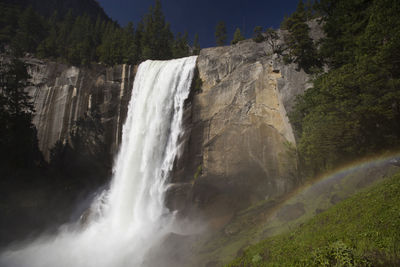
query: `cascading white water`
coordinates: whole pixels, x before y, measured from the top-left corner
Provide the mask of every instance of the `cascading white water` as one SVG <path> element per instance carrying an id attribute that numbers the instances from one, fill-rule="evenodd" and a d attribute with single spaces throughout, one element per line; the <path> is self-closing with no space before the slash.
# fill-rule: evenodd
<path id="1" fill-rule="evenodd" d="M 179 137 L 181 130 L 184 100 L 188 97 L 196 60 L 196 56 L 168 61 L 146 61 L 140 65 L 135 80 L 126 123 L 124 124 L 121 148 L 115 164 L 113 179 L 109 190 L 100 195 L 91 207 L 97 214 L 91 216 L 86 228 L 77 231 L 67 230 L 61 231 L 57 236 L 42 238 L 24 247 L 3 252 L 0 257 L 0 266 L 31 267 L 95 267 L 142 266 L 148 250 L 172 229 L 174 217 L 164 206 L 164 198 L 168 176 L 179 150 Z"/>

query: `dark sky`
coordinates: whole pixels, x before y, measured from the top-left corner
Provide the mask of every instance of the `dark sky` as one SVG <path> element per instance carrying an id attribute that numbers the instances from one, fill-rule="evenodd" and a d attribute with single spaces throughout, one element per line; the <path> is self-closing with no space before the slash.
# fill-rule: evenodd
<path id="1" fill-rule="evenodd" d="M 166 20 L 171 23 L 171 28 L 174 33 L 188 31 L 191 40 L 196 32 L 199 34 L 200 43 L 203 49 L 205 47 L 215 46 L 215 39 L 214 35 L 215 27 L 218 21 L 222 20 L 226 22 L 228 33 L 228 41 L 231 41 L 235 28 L 239 27 L 245 35 L 246 38 L 250 38 L 255 26 L 271 27 L 278 28 L 285 14 L 291 14 L 296 8 L 298 0 L 194 0 L 161 0 Z M 128 21 L 132 21 L 136 24 L 147 11 L 149 6 L 154 4 L 154 0 L 97 0 L 112 19 L 117 20 L 123 27 Z"/>

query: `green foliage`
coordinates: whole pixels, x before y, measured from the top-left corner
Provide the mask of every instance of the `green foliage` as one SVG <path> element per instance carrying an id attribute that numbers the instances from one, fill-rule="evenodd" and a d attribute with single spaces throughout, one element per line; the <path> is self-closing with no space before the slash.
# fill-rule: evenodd
<path id="1" fill-rule="evenodd" d="M 199 38 L 199 36 L 196 32 L 194 39 L 192 47 L 193 49 L 193 55 L 199 55 L 200 51 L 201 47 L 200 49 Z"/>
<path id="2" fill-rule="evenodd" d="M 44 38 L 45 34 L 45 30 L 43 21 L 41 17 L 35 13 L 31 7 L 25 9 L 18 19 L 18 27 L 15 35 L 13 39 L 12 38 L 12 43 L 16 51 L 20 54 L 23 52 L 28 52 L 32 53 L 35 52 L 36 48 Z"/>
<path id="3" fill-rule="evenodd" d="M 396 1 L 355 1 L 337 1 L 328 5 L 328 0 L 320 3 L 329 6 L 329 15 L 325 18 L 327 37 L 323 42 L 322 51 L 326 55 L 325 59 L 331 67 L 330 71 L 317 77 L 313 83 L 313 87 L 307 90 L 304 95 L 299 97 L 290 118 L 296 132 L 303 169 L 307 177 L 339 165 L 349 159 L 400 148 L 400 56 L 397 52 L 400 48 L 400 23 L 396 16 L 400 11 L 400 4 Z M 342 14 L 344 9 L 352 11 L 352 17 Z M 334 27 L 335 23 L 341 24 Z"/>
<path id="4" fill-rule="evenodd" d="M 72 10 L 60 18 L 56 11 L 49 19 L 45 19 L 34 12 L 32 8 L 28 8 L 21 12 L 19 8 L 3 4 L 4 9 L 0 9 L 0 40 L 4 49 L 4 45 L 12 45 L 13 49 L 21 55 L 26 52 L 33 53 L 40 57 L 64 61 L 73 65 L 89 65 L 93 62 L 101 62 L 108 65 L 123 64 L 135 64 L 148 59 L 170 59 L 176 57 L 190 56 L 190 48 L 187 41 L 188 37 L 187 32 L 183 36 L 179 34 L 174 38 L 169 25 L 165 20 L 160 1 L 156 0 L 154 8 L 150 7 L 149 11 L 137 25 L 136 30 L 131 22 L 122 29 L 118 24 L 99 14 L 95 21 L 92 16 L 87 15 L 75 16 Z M 200 49 L 198 42 L 193 52 L 198 53 Z"/>
<path id="5" fill-rule="evenodd" d="M 16 35 L 16 30 L 18 27 L 18 15 L 21 11 L 20 9 L 14 6 L 8 5 L 4 3 L 0 3 L 0 43 L 10 43 L 12 39 L 12 37 Z"/>
<path id="6" fill-rule="evenodd" d="M 175 38 L 174 44 L 172 49 L 172 53 L 174 58 L 178 58 L 185 57 L 189 55 L 189 52 L 188 35 L 186 31 L 183 35 L 180 33 L 179 32 Z"/>
<path id="7" fill-rule="evenodd" d="M 265 41 L 265 38 L 262 33 L 263 29 L 261 26 L 256 26 L 253 31 L 254 32 L 253 39 L 255 42 L 259 43 Z"/>
<path id="8" fill-rule="evenodd" d="M 318 8 L 323 15 L 323 27 L 326 37 L 322 42 L 320 52 L 326 63 L 332 68 L 336 68 L 348 63 L 354 62 L 355 61 L 360 37 L 362 36 L 369 19 L 372 14 L 370 8 L 373 2 L 377 3 L 378 1 L 359 0 L 341 1 L 321 0 L 318 6 Z"/>
<path id="9" fill-rule="evenodd" d="M 366 189 L 350 198 L 343 201 L 290 232 L 266 239 L 261 242 L 246 249 L 243 255 L 227 266 L 235 266 L 397 266 L 400 262 L 400 218 L 398 214 L 400 207 L 400 173 L 385 181 Z"/>
<path id="10" fill-rule="evenodd" d="M 194 175 L 194 181 L 196 181 L 198 177 L 202 174 L 202 165 L 200 164 L 197 168 L 196 173 Z"/>
<path id="11" fill-rule="evenodd" d="M 339 240 L 329 244 L 326 246 L 317 249 L 313 251 L 312 256 L 312 261 L 315 266 L 341 266 L 345 267 L 360 266 L 371 266 L 368 260 L 357 255 L 355 250 Z"/>
<path id="12" fill-rule="evenodd" d="M 33 115 L 34 110 L 31 98 L 24 90 L 29 84 L 28 80 L 30 77 L 27 72 L 25 64 L 9 54 L 6 58 L 2 58 L 0 68 L 0 124 L 2 125 L 0 129 L 0 172 L 15 172 L 16 170 L 29 169 L 41 164 L 42 159 L 38 147 L 38 143 L 36 135 L 36 130 L 31 120 Z"/>
<path id="13" fill-rule="evenodd" d="M 300 0 L 296 10 L 290 17 L 285 18 L 282 24 L 282 28 L 288 32 L 285 36 L 285 42 L 288 48 L 287 58 L 285 61 L 286 63 L 293 62 L 298 64 L 299 68 L 304 69 L 308 74 L 312 68 L 316 66 L 320 67 L 321 65 L 318 54 L 317 55 L 317 50 L 312 40 L 309 35 L 310 29 L 307 23 L 308 18 L 307 11 L 304 6 L 302 0 Z"/>
<path id="14" fill-rule="evenodd" d="M 279 53 L 280 55 L 281 51 L 282 53 L 280 45 L 277 44 L 278 39 L 279 37 L 277 33 L 274 29 L 270 28 L 268 28 L 265 33 L 266 37 L 265 38 L 267 42 L 270 46 L 272 50 L 273 53 Z"/>
<path id="15" fill-rule="evenodd" d="M 78 120 L 71 129 L 69 140 L 64 142 L 58 141 L 50 151 L 49 176 L 54 177 L 63 183 L 66 179 L 74 187 L 74 191 L 79 191 L 79 188 L 94 187 L 101 185 L 106 182 L 109 177 L 109 173 L 112 161 L 106 145 L 103 139 L 104 131 L 98 111 L 94 110 Z"/>
<path id="16" fill-rule="evenodd" d="M 215 34 L 216 42 L 217 46 L 222 46 L 226 44 L 227 38 L 227 33 L 226 26 L 224 21 L 219 21 L 216 27 Z"/>
<path id="17" fill-rule="evenodd" d="M 244 36 L 241 33 L 240 29 L 238 28 L 237 27 L 234 33 L 233 40 L 232 39 L 231 44 L 235 44 L 243 40 L 245 40 Z"/>
<path id="18" fill-rule="evenodd" d="M 142 24 L 143 26 L 143 30 L 141 33 L 141 60 L 152 59 L 169 59 L 173 57 L 171 45 L 174 39 L 169 24 L 165 20 L 161 7 L 161 2 L 157 0 L 156 1 L 155 7 L 150 7 L 149 12 L 144 16 Z"/>

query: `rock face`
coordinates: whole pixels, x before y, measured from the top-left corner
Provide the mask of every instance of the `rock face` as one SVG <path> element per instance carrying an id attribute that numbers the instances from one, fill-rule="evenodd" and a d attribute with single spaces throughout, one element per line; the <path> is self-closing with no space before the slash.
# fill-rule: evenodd
<path id="1" fill-rule="evenodd" d="M 287 117 L 287 111 L 292 108 L 294 97 L 307 88 L 308 77 L 303 71 L 297 70 L 295 65 L 284 65 L 279 56 L 273 53 L 267 42 L 256 43 L 250 39 L 232 46 L 203 49 L 197 61 L 197 77 L 193 84 L 193 89 L 185 107 L 184 118 L 185 133 L 182 137 L 182 155 L 175 163 L 166 203 L 170 209 L 204 214 L 216 228 L 226 223 L 235 212 L 259 201 L 273 199 L 283 195 L 291 190 L 299 183 L 297 173 L 297 160 L 295 152 L 295 141 L 292 129 Z M 95 109 L 99 111 L 105 130 L 103 138 L 111 154 L 115 154 L 120 143 L 122 126 L 126 115 L 135 73 L 134 66 L 122 65 L 110 69 L 100 65 L 93 65 L 89 68 L 80 68 L 30 59 L 33 86 L 28 89 L 34 99 L 36 114 L 33 122 L 37 125 L 40 148 L 48 160 L 51 147 L 59 140 L 67 141 L 71 130 L 76 120 Z"/>
<path id="2" fill-rule="evenodd" d="M 99 65 L 93 65 L 89 68 L 79 68 L 61 64 L 30 59 L 26 61 L 29 65 L 29 72 L 32 77 L 32 86 L 27 89 L 33 98 L 36 113 L 33 121 L 38 131 L 39 147 L 48 161 L 50 154 L 50 150 L 58 140 L 67 141 L 71 130 L 78 119 L 95 110 L 100 114 L 102 124 L 105 130 L 103 138 L 111 154 L 116 152 L 120 143 L 122 124 L 126 116 L 135 70 L 133 66 L 121 65 L 109 68 Z"/>
<path id="3" fill-rule="evenodd" d="M 192 96 L 186 113 L 187 131 L 185 138 L 187 143 L 182 159 L 176 163 L 177 169 L 174 176 L 174 182 L 193 182 L 192 192 L 186 196 L 208 216 L 222 223 L 230 217 L 228 213 L 238 210 L 261 200 L 274 198 L 282 195 L 293 189 L 298 182 L 294 135 L 287 117 L 287 110 L 291 109 L 295 96 L 306 89 L 308 77 L 303 71 L 298 71 L 294 65 L 284 65 L 277 55 L 273 55 L 267 43 L 255 43 L 251 39 L 232 46 L 203 49 L 198 59 L 198 78 L 202 80 L 202 85 Z M 178 197 L 182 198 L 181 190 Z M 187 188 L 187 183 L 182 186 Z"/>

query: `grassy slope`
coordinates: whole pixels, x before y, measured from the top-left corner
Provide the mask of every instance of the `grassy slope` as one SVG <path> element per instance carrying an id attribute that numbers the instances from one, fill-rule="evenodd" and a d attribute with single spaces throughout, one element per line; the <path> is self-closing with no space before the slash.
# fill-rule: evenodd
<path id="1" fill-rule="evenodd" d="M 241 257 L 232 262 L 228 266 L 400 266 L 400 172 L 392 177 L 371 187 L 366 189 L 320 214 L 291 232 L 269 238 L 247 249 Z"/>

